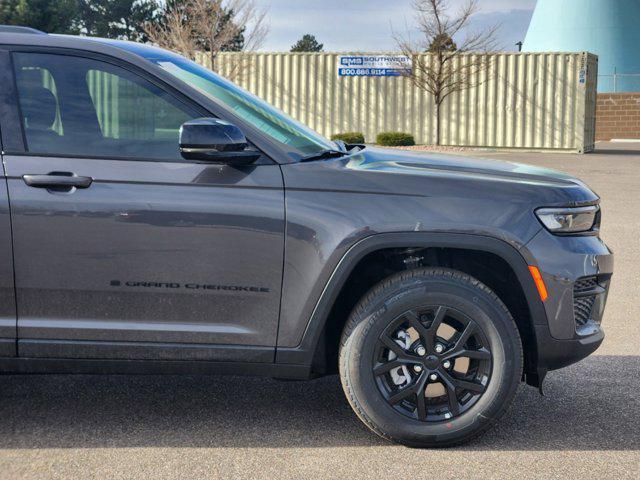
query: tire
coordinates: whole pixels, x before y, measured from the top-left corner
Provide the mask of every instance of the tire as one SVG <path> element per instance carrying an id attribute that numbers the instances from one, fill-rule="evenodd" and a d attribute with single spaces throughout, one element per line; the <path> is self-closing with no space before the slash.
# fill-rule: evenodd
<path id="1" fill-rule="evenodd" d="M 342 333 L 339 356 L 340 377 L 345 394 L 354 411 L 367 427 L 383 438 L 412 447 L 447 447 L 465 443 L 489 429 L 505 412 L 511 403 L 521 380 L 523 365 L 522 345 L 517 327 L 507 308 L 489 288 L 476 279 L 459 271 L 442 268 L 422 268 L 396 274 L 384 280 L 365 295 L 353 310 Z M 448 339 L 442 336 L 443 329 L 456 329 Z M 382 374 L 392 366 L 403 365 Z M 421 396 L 413 391 L 428 392 Z M 465 357 L 468 368 L 464 372 Z"/>

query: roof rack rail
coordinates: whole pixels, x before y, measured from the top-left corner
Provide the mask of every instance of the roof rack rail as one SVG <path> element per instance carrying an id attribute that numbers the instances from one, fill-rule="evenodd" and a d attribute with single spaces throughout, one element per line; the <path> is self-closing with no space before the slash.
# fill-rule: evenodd
<path id="1" fill-rule="evenodd" d="M 13 25 L 0 25 L 0 33 L 14 33 L 37 34 L 46 34 L 46 33 L 36 29 L 30 27 Z"/>

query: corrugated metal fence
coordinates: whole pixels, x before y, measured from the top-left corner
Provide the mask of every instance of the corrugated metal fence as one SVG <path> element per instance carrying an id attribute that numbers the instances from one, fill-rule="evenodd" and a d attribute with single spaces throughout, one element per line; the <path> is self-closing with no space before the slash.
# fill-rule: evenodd
<path id="1" fill-rule="evenodd" d="M 537 149 L 560 149 L 586 152 L 593 149 L 595 122 L 595 102 L 597 75 L 597 56 L 586 53 L 490 53 L 490 68 L 479 74 L 474 87 L 450 96 L 443 105 L 441 143 L 445 145 Z M 403 131 L 412 133 L 418 143 L 433 144 L 435 135 L 433 99 L 403 77 L 338 77 L 339 56 L 352 54 L 320 53 L 221 53 L 216 60 L 215 70 L 324 135 L 350 131 L 362 131 L 368 142 L 373 142 L 378 133 L 384 131 Z M 204 55 L 198 58 L 202 64 L 211 68 L 211 61 Z"/>

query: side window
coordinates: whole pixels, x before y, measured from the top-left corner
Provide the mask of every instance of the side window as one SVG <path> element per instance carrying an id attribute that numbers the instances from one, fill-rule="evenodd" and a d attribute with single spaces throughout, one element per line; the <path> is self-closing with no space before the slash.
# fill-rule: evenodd
<path id="1" fill-rule="evenodd" d="M 38 129 L 38 122 L 50 123 L 50 128 L 59 135 L 63 135 L 62 124 L 61 126 L 59 103 L 56 85 L 50 71 L 46 68 L 34 67 L 26 67 L 20 71 L 20 78 L 23 85 L 33 93 L 24 101 L 21 106 L 23 112 L 25 128 Z M 47 112 L 40 109 L 44 104 L 48 104 Z M 45 118 L 47 113 L 50 118 Z M 55 109 L 55 113 L 50 110 Z"/>
<path id="2" fill-rule="evenodd" d="M 18 93 L 27 148 L 30 153 L 41 154 L 169 160 L 179 160 L 178 134 L 181 124 L 200 115 L 149 81 L 122 68 L 106 62 L 75 56 L 34 53 L 14 53 L 14 61 Z"/>

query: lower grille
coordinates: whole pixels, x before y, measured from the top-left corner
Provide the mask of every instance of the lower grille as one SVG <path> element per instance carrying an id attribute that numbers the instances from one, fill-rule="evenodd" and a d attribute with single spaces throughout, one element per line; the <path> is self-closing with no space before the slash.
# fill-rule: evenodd
<path id="1" fill-rule="evenodd" d="M 596 293 L 591 294 L 598 286 L 597 280 L 595 276 L 591 277 L 584 277 L 577 280 L 574 284 L 574 317 L 577 328 L 583 326 L 591 319 L 591 315 L 594 304 L 595 303 Z"/>
<path id="2" fill-rule="evenodd" d="M 589 277 L 583 277 L 578 279 L 574 284 L 574 294 L 577 294 L 594 290 L 598 285 L 597 280 L 595 276 Z"/>
<path id="3" fill-rule="evenodd" d="M 577 298 L 574 299 L 574 315 L 575 321 L 577 326 L 582 326 L 586 324 L 589 320 L 591 316 L 591 312 L 595 301 L 595 295 L 590 296 Z"/>

